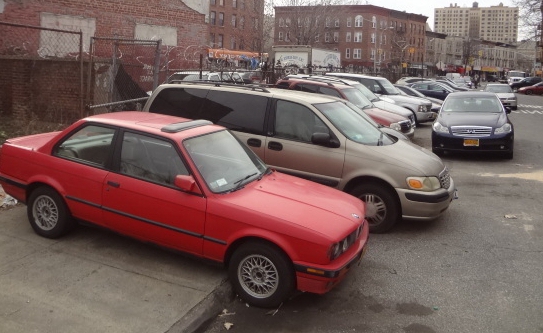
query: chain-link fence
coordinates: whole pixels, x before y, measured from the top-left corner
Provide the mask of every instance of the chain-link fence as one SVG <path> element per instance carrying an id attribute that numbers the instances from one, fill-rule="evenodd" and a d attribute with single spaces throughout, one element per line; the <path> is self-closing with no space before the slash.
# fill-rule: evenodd
<path id="1" fill-rule="evenodd" d="M 90 64 L 88 68 L 87 103 L 92 114 L 102 113 L 125 110 L 140 110 L 148 96 L 148 92 L 152 91 L 159 83 L 166 80 L 166 74 L 159 76 L 161 68 L 161 40 L 140 40 L 116 38 L 91 37 Z"/>
<path id="2" fill-rule="evenodd" d="M 48 129 L 42 127 L 38 129 L 32 128 L 39 122 L 42 126 L 47 123 L 52 129 L 62 124 L 67 124 L 81 117 L 83 110 L 83 95 L 84 89 L 83 82 L 82 33 L 78 32 L 0 22 L 0 116 L 13 118 L 15 123 L 19 125 L 21 134 L 31 133 Z"/>

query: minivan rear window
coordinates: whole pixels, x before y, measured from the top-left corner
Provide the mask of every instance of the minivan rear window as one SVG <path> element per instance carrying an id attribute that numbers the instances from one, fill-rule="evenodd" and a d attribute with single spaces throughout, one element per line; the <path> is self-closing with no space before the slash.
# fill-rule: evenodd
<path id="1" fill-rule="evenodd" d="M 164 89 L 158 93 L 150 105 L 149 112 L 164 114 L 193 119 L 199 119 L 199 111 L 202 105 L 208 90 L 206 89 L 178 88 L 167 88 L 169 89 Z"/>

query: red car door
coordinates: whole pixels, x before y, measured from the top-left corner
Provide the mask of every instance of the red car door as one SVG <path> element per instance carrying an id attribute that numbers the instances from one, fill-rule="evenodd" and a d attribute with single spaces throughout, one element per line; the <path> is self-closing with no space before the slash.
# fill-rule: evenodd
<path id="1" fill-rule="evenodd" d="M 203 238 L 205 222 L 206 199 L 202 196 L 183 192 L 172 185 L 174 175 L 179 174 L 189 174 L 177 152 L 171 143 L 139 134 L 125 133 L 121 155 L 121 164 L 119 173 L 112 172 L 106 177 L 103 188 L 103 200 L 104 220 L 108 227 L 121 233 L 140 239 L 198 255 L 202 255 Z M 129 147 L 134 142 L 138 147 Z M 172 172 L 171 168 L 177 169 Z"/>

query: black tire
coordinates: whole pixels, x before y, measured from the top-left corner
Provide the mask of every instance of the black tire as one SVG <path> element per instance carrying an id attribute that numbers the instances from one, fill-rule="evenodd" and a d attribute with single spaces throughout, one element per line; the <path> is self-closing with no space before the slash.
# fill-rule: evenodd
<path id="1" fill-rule="evenodd" d="M 27 214 L 29 222 L 36 233 L 41 236 L 48 238 L 57 238 L 65 234 L 72 228 L 74 223 L 65 203 L 61 196 L 52 188 L 43 186 L 36 189 L 32 192 L 29 198 L 27 208 Z"/>
<path id="2" fill-rule="evenodd" d="M 527 95 L 532 95 L 533 94 L 532 90 L 526 90 L 525 93 Z"/>
<path id="3" fill-rule="evenodd" d="M 366 203 L 366 218 L 369 224 L 370 233 L 383 233 L 391 229 L 400 218 L 400 210 L 399 203 L 396 199 L 395 195 L 383 185 L 373 183 L 357 185 L 350 193 L 351 194 L 359 198 Z"/>
<path id="4" fill-rule="evenodd" d="M 291 295 L 295 288 L 295 274 L 291 260 L 281 251 L 269 243 L 263 242 L 252 241 L 243 244 L 235 251 L 231 258 L 228 269 L 229 273 L 229 278 L 233 286 L 236 293 L 244 300 L 250 304 L 260 307 L 277 307 Z"/>
<path id="5" fill-rule="evenodd" d="M 444 151 L 440 149 L 438 149 L 432 148 L 432 152 L 438 156 L 440 156 L 440 157 L 444 155 Z"/>

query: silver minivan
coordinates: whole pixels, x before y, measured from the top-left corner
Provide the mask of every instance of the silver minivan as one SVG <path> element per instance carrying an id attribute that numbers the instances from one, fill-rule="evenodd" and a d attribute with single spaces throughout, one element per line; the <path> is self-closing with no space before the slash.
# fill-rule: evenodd
<path id="1" fill-rule="evenodd" d="M 400 219 L 436 219 L 447 209 L 455 195 L 455 186 L 448 169 L 439 157 L 428 150 L 404 140 L 400 140 L 381 131 L 341 100 L 332 97 L 289 90 L 251 86 L 188 82 L 177 84 L 164 84 L 155 89 L 144 107 L 144 111 L 178 116 L 194 119 L 206 119 L 231 129 L 241 141 L 249 146 L 267 164 L 276 170 L 327 185 L 344 191 L 362 199 L 366 204 L 366 216 L 372 232 L 386 232 Z"/>

